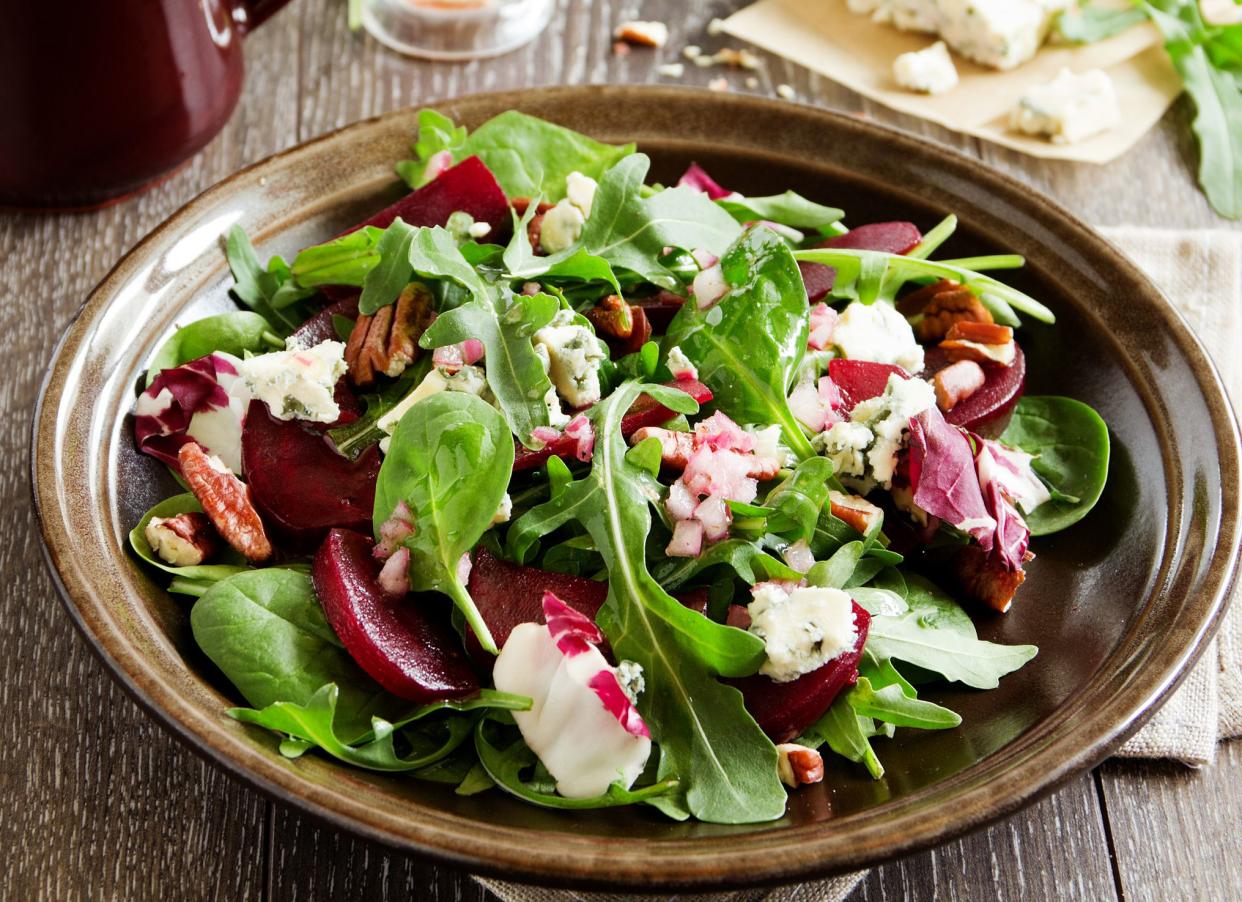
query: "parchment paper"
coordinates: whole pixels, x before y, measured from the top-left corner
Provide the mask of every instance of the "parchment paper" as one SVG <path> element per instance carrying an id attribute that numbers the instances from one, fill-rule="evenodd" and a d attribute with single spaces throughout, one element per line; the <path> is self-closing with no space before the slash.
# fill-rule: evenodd
<path id="1" fill-rule="evenodd" d="M 1180 80 L 1168 61 L 1157 30 L 1149 23 L 1134 27 L 1106 41 L 1084 46 L 1045 45 L 1029 63 L 1005 72 L 985 68 L 953 55 L 960 79 L 958 87 L 937 97 L 917 94 L 898 88 L 892 77 L 892 61 L 901 53 L 922 49 L 937 39 L 932 35 L 904 32 L 848 10 L 845 0 L 761 0 L 725 20 L 725 32 L 805 66 L 885 106 L 1036 156 L 1103 164 L 1127 151 L 1157 122 L 1180 91 Z M 1064 66 L 1076 71 L 1101 67 L 1113 78 L 1121 108 L 1121 122 L 1116 128 L 1076 144 L 1062 145 L 1008 131 L 1009 113 L 1028 87 L 1050 81 Z"/>

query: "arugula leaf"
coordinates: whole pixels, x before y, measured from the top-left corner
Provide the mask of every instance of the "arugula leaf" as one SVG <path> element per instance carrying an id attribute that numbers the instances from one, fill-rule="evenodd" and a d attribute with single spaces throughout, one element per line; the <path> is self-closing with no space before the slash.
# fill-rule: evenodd
<path id="1" fill-rule="evenodd" d="M 612 783 L 605 794 L 591 798 L 567 798 L 522 779 L 522 772 L 538 765 L 537 758 L 519 736 L 502 749 L 486 736 L 488 720 L 481 720 L 475 729 L 475 745 L 479 761 L 492 781 L 501 789 L 525 801 L 542 807 L 565 810 L 581 810 L 605 808 L 648 802 L 676 791 L 680 785 L 677 779 L 664 779 L 654 784 L 636 789 L 626 789 L 619 783 Z"/>
<path id="2" fill-rule="evenodd" d="M 430 370 L 432 361 L 428 355 L 422 355 L 414 365 L 408 367 L 399 377 L 373 392 L 362 395 L 359 399 L 365 405 L 363 413 L 355 420 L 343 426 L 329 429 L 327 433 L 337 452 L 351 460 L 355 460 L 368 449 L 383 439 L 386 433 L 377 426 L 378 421 L 402 400 L 420 383 Z"/>
<path id="3" fill-rule="evenodd" d="M 832 489 L 833 465 L 827 458 L 816 456 L 801 461 L 790 475 L 770 491 L 763 505 L 773 510 L 774 514 L 768 518 L 768 529 L 796 540 L 809 540 L 813 535 L 820 516 L 828 501 L 829 493 Z M 783 529 L 781 520 L 792 525 L 790 529 Z"/>
<path id="4" fill-rule="evenodd" d="M 715 406 L 740 423 L 780 424 L 784 442 L 801 461 L 816 456 L 802 427 L 789 409 L 787 398 L 806 348 L 809 309 L 805 289 L 795 259 L 785 242 L 767 228 L 758 227 L 747 231 L 721 258 L 721 267 L 730 289 L 717 305 L 705 311 L 692 304 L 683 305 L 670 324 L 663 347 L 679 346 L 699 370 L 700 378 L 713 389 Z"/>
<path id="5" fill-rule="evenodd" d="M 907 695 L 902 684 L 896 684 L 875 688 L 866 676 L 860 676 L 856 684 L 846 695 L 847 702 L 857 715 L 876 719 L 898 726 L 932 730 L 953 728 L 961 724 L 961 716 L 942 706 Z"/>
<path id="6" fill-rule="evenodd" d="M 762 580 L 800 580 L 802 575 L 768 553 L 756 542 L 735 538 L 730 538 L 709 546 L 699 557 L 671 560 L 654 570 L 657 581 L 669 591 L 674 591 L 702 572 L 716 566 L 728 566 L 738 577 L 751 586 Z"/>
<path id="7" fill-rule="evenodd" d="M 395 303 L 402 290 L 409 284 L 413 276 L 413 267 L 411 261 L 411 247 L 416 233 L 423 231 L 408 225 L 398 216 L 384 231 L 374 249 L 379 261 L 366 273 L 359 301 L 359 312 L 363 315 L 372 315 L 383 306 Z M 455 242 L 449 237 L 453 255 L 459 255 Z"/>
<path id="8" fill-rule="evenodd" d="M 776 775 L 776 751 L 744 709 L 740 692 L 717 681 L 715 677 L 753 674 L 763 659 L 763 641 L 744 631 L 720 625 L 678 604 L 652 576 L 645 563 L 645 544 L 651 528 L 650 504 L 660 500 L 660 487 L 652 475 L 628 459 L 619 424 L 639 394 L 648 393 L 677 412 L 692 412 L 696 406 L 688 396 L 675 400 L 676 391 L 658 392 L 655 387 L 627 381 L 591 411 L 597 439 L 591 471 L 586 477 L 567 484 L 554 498 L 523 515 L 510 529 L 508 542 L 517 560 L 541 537 L 573 519 L 582 524 L 593 538 L 608 570 L 608 597 L 597 619 L 618 657 L 642 664 L 648 689 L 639 699 L 639 709 L 661 741 L 660 778 L 679 777 L 686 807 L 701 820 L 725 823 L 756 822 L 780 817 L 785 808 L 785 793 Z"/>
<path id="9" fill-rule="evenodd" d="M 953 261 L 935 261 L 878 251 L 837 248 L 819 248 L 794 251 L 796 260 L 824 264 L 834 267 L 837 273 L 832 292 L 833 296 L 870 303 L 891 298 L 901 285 L 910 280 L 927 277 L 948 279 L 959 282 L 978 296 L 995 316 L 998 311 L 1010 324 L 1015 321 L 1011 308 L 1025 313 L 1040 322 L 1053 323 L 1056 317 L 1046 306 L 1033 298 L 982 273 L 955 265 Z M 1013 263 L 1013 255 L 1006 255 L 1006 260 Z"/>
<path id="10" fill-rule="evenodd" d="M 334 726 L 340 692 L 336 684 L 326 684 L 316 691 L 305 705 L 282 701 L 271 704 L 261 710 L 250 708 L 232 708 L 226 713 L 239 721 L 265 727 L 289 737 L 281 743 L 280 750 L 287 757 L 298 757 L 310 748 L 318 748 L 336 758 L 352 765 L 378 771 L 401 772 L 421 769 L 444 759 L 470 736 L 474 720 L 467 718 L 449 718 L 438 724 L 446 734 L 441 741 L 428 743 L 430 737 L 406 735 L 407 741 L 416 747 L 410 755 L 400 756 L 395 749 L 394 740 L 409 725 L 438 712 L 467 712 L 486 709 L 524 710 L 529 708 L 531 699 L 485 689 L 476 697 L 464 700 L 446 700 L 423 706 L 394 723 L 378 717 L 372 718 L 370 734 L 352 742 L 340 739 Z"/>
<path id="11" fill-rule="evenodd" d="M 830 588 L 844 588 L 862 559 L 865 549 L 863 541 L 852 541 L 837 549 L 828 560 L 816 562 L 806 574 L 808 585 Z"/>
<path id="12" fill-rule="evenodd" d="M 1142 10 L 1134 8 L 1123 8 L 1083 3 L 1062 12 L 1057 18 L 1055 29 L 1066 41 L 1082 44 L 1094 43 L 1114 36 L 1148 19 Z"/>
<path id="13" fill-rule="evenodd" d="M 839 234 L 845 230 L 836 225 L 845 216 L 842 210 L 813 202 L 790 190 L 779 195 L 756 197 L 727 197 L 719 199 L 715 202 L 742 224 L 761 220 L 778 223 L 797 229 L 812 229 L 823 235 Z"/>
<path id="14" fill-rule="evenodd" d="M 289 311 L 283 309 L 314 294 L 314 288 L 299 285 L 295 280 L 289 267 L 280 256 L 273 256 L 265 269 L 260 263 L 254 248 L 244 230 L 235 224 L 228 232 L 225 241 L 226 258 L 235 282 L 231 291 L 240 301 L 277 329 L 282 338 L 293 332 L 306 317 L 299 310 Z"/>
<path id="15" fill-rule="evenodd" d="M 407 503 L 417 529 L 402 543 L 410 550 L 410 585 L 417 591 L 435 590 L 450 596 L 487 651 L 497 653 L 491 634 L 457 573 L 460 557 L 471 550 L 489 527 L 507 489 L 514 457 L 513 437 L 499 412 L 475 395 L 445 391 L 414 404 L 400 420 L 380 470 L 375 495 L 374 528 L 378 542 L 382 525 L 401 501 Z"/>
<path id="16" fill-rule="evenodd" d="M 361 287 L 368 272 L 378 264 L 380 258 L 377 249 L 380 239 L 386 230 L 373 226 L 367 226 L 321 244 L 301 250 L 295 258 L 290 271 L 298 285 L 305 287 L 325 285 L 339 285 Z"/>
<path id="17" fill-rule="evenodd" d="M 634 144 L 615 146 L 602 143 L 564 127 L 512 110 L 502 113 L 486 122 L 468 135 L 464 127 L 455 127 L 449 118 L 433 110 L 422 110 L 419 115 L 419 137 L 413 148 L 415 159 L 397 163 L 397 173 L 414 189 L 422 184 L 427 159 L 437 152 L 446 150 L 452 153 L 454 163 L 476 154 L 487 166 L 509 197 L 534 197 L 540 194 L 551 203 L 565 197 L 567 176 L 574 170 L 598 180 L 613 164 L 634 151 Z"/>
<path id="18" fill-rule="evenodd" d="M 938 629 L 929 625 L 912 603 L 910 612 L 897 617 L 879 616 L 872 619 L 866 644 L 874 655 L 900 660 L 940 675 L 947 680 L 961 682 L 974 688 L 986 689 L 997 688 L 1001 677 L 1020 668 L 1037 654 L 1037 648 L 1031 645 L 1006 646 L 979 640 L 952 629 Z"/>
<path id="19" fill-rule="evenodd" d="M 148 387 L 162 369 L 172 368 L 218 351 L 241 357 L 248 351 L 258 353 L 283 349 L 285 342 L 263 316 L 251 311 L 237 311 L 202 318 L 180 328 L 161 346 L 154 356 L 149 367 L 146 380 Z"/>
<path id="20" fill-rule="evenodd" d="M 533 442 L 531 434 L 535 428 L 549 425 L 549 411 L 545 398 L 552 389 L 552 384 L 531 340 L 535 332 L 549 323 L 560 308 L 560 302 L 549 294 L 516 295 L 506 289 L 499 292 L 489 287 L 477 288 L 472 301 L 441 314 L 422 336 L 419 344 L 425 348 L 434 348 L 476 338 L 483 343 L 485 350 L 485 376 L 512 432 L 529 448 Z"/>
<path id="21" fill-rule="evenodd" d="M 1107 425 L 1091 407 L 1073 399 L 1056 396 L 1025 396 L 1018 402 L 1009 425 L 1001 437 L 1001 442 L 1035 456 L 1031 468 L 1055 490 L 1054 499 L 1041 505 L 1024 518 L 1033 536 L 1047 535 L 1064 529 L 1079 521 L 1094 507 L 1102 493 L 1108 476 L 1110 452 L 1110 442 Z"/>
<path id="22" fill-rule="evenodd" d="M 1191 0 L 1135 0 L 1163 33 L 1167 52 L 1195 106 L 1196 114 L 1192 128 L 1198 140 L 1200 153 L 1199 182 L 1213 208 L 1222 216 L 1232 219 L 1242 218 L 1242 89 L 1237 72 L 1227 67 L 1230 54 L 1221 55 L 1221 49 L 1242 44 L 1242 39 L 1231 37 L 1242 31 L 1238 26 L 1210 27 L 1204 22 L 1197 3 Z"/>
<path id="23" fill-rule="evenodd" d="M 869 742 L 871 732 L 863 729 L 864 719 L 860 718 L 848 701 L 848 694 L 842 694 L 833 704 L 821 719 L 796 741 L 800 744 L 815 748 L 826 743 L 833 752 L 853 762 L 863 764 L 872 778 L 878 780 L 884 776 L 884 769 Z"/>
<path id="24" fill-rule="evenodd" d="M 216 583 L 193 606 L 190 617 L 193 636 L 199 647 L 228 678 L 252 707 L 261 708 L 281 701 L 306 706 L 326 683 L 336 684 L 341 700 L 334 725 L 347 742 L 369 732 L 372 716 L 392 717 L 406 705 L 383 691 L 354 662 L 327 623 L 308 574 L 285 569 L 270 568 L 243 572 Z"/>
<path id="25" fill-rule="evenodd" d="M 230 549 L 222 554 L 222 558 L 233 562 L 180 567 L 170 566 L 155 554 L 146 538 L 145 529 L 153 517 L 170 517 L 189 512 L 202 512 L 201 506 L 192 494 L 186 493 L 163 500 L 146 512 L 138 523 L 129 533 L 130 546 L 139 557 L 148 564 L 173 575 L 178 581 L 169 591 L 197 588 L 199 590 L 182 594 L 201 594 L 202 586 L 212 584 L 250 569 L 240 555 Z"/>

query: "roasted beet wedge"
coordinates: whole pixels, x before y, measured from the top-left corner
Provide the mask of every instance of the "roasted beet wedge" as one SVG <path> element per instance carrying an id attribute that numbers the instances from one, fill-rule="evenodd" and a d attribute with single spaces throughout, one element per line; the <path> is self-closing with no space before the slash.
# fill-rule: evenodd
<path id="1" fill-rule="evenodd" d="M 544 623 L 542 600 L 544 592 L 549 591 L 575 610 L 594 620 L 606 599 L 608 583 L 572 575 L 552 572 L 513 564 L 497 558 L 483 547 L 474 552 L 472 567 L 467 587 L 498 647 L 502 647 L 514 628 L 524 622 Z M 467 630 L 465 642 L 472 658 L 483 666 L 490 668 L 493 657 L 485 652 L 472 631 Z M 696 589 L 677 596 L 683 604 L 701 613 L 706 612 L 707 594 L 705 590 Z M 599 648 L 607 657 L 612 654 L 606 640 Z"/>
<path id="2" fill-rule="evenodd" d="M 1025 359 L 1022 349 L 1015 344 L 1015 358 L 1012 366 L 1006 367 L 989 364 L 982 364 L 986 380 L 981 388 L 945 413 L 945 418 L 950 424 L 963 427 L 985 438 L 997 438 L 1003 433 L 1024 390 L 1026 370 Z M 925 355 L 925 370 L 922 375 L 928 378 L 952 363 L 940 348 L 929 348 Z"/>
<path id="3" fill-rule="evenodd" d="M 922 234 L 913 223 L 901 221 L 866 224 L 853 229 L 843 235 L 835 236 L 822 242 L 819 247 L 865 250 L 874 250 L 897 254 L 905 254 L 914 249 L 922 240 Z"/>
<path id="4" fill-rule="evenodd" d="M 780 683 L 760 674 L 728 681 L 742 692 L 746 709 L 774 744 L 791 741 L 822 717 L 843 689 L 854 684 L 857 679 L 857 667 L 866 638 L 871 616 L 855 602 L 853 606 L 858 638 L 853 650 L 837 657 L 818 669 L 789 682 Z M 739 626 L 750 621 L 743 608 L 739 615 L 730 610 L 729 624 Z"/>
<path id="5" fill-rule="evenodd" d="M 377 581 L 380 565 L 372 555 L 373 541 L 367 536 L 350 530 L 331 529 L 315 556 L 312 573 L 314 585 L 329 624 L 356 663 L 389 693 L 420 705 L 443 699 L 466 697 L 478 691 L 480 686 L 445 611 L 432 610 L 413 596 L 398 597 L 385 593 Z"/>
<path id="6" fill-rule="evenodd" d="M 476 222 L 486 222 L 493 231 L 487 236 L 489 241 L 501 238 L 511 227 L 512 222 L 507 199 L 492 173 L 478 157 L 471 156 L 445 171 L 434 179 L 378 213 L 349 231 L 368 226 L 386 228 L 398 217 L 411 226 L 444 226 L 452 212 L 463 211 L 471 215 Z"/>
<path id="7" fill-rule="evenodd" d="M 803 261 L 797 261 L 807 294 L 809 303 L 814 304 L 824 299 L 831 290 L 835 282 L 836 270 L 832 267 L 822 264 Z"/>
<path id="8" fill-rule="evenodd" d="M 328 340 L 344 340 L 338 335 L 333 317 L 342 316 L 350 320 L 356 320 L 359 312 L 358 307 L 359 293 L 354 289 L 351 294 L 339 300 L 335 300 L 310 317 L 295 331 L 289 336 L 289 342 L 305 348 L 309 348 Z"/>
<path id="9" fill-rule="evenodd" d="M 378 447 L 371 447 L 354 462 L 337 453 L 323 433 L 293 421 L 273 419 L 262 401 L 251 401 L 242 434 L 243 469 L 253 497 L 267 524 L 288 541 L 301 545 L 317 543 L 327 529 L 334 527 L 370 531 L 375 488 L 381 461 Z"/>
<path id="10" fill-rule="evenodd" d="M 908 378 L 908 373 L 899 366 L 868 361 L 834 358 L 829 363 L 829 376 L 841 393 L 846 409 L 851 409 L 858 403 L 882 394 L 892 373 Z"/>
<path id="11" fill-rule="evenodd" d="M 632 406 L 621 421 L 622 434 L 627 438 L 641 428 L 660 425 L 676 415 L 671 411 L 644 394 Z M 537 451 L 519 448 L 513 466 L 515 472 L 533 469 L 545 463 L 550 456 L 572 459 L 577 447 L 577 440 L 563 435 Z M 665 384 L 683 390 L 702 405 L 712 400 L 712 393 L 706 385 L 694 380 L 677 380 Z"/>

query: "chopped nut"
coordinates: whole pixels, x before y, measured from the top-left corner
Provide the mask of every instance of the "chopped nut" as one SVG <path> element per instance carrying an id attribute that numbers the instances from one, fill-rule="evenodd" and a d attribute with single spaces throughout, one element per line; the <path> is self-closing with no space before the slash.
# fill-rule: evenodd
<path id="1" fill-rule="evenodd" d="M 634 45 L 658 48 L 663 47 L 667 41 L 668 35 L 668 28 L 663 22 L 634 20 L 621 23 L 614 32 L 614 36 L 620 40 Z"/>
<path id="2" fill-rule="evenodd" d="M 918 325 L 918 339 L 925 343 L 944 341 L 953 325 L 963 322 L 993 324 L 993 318 L 975 295 L 967 289 L 959 287 L 954 283 L 944 281 L 928 288 L 939 288 L 922 307 L 923 316 Z M 913 298 L 926 288 L 908 297 Z"/>
<path id="3" fill-rule="evenodd" d="M 708 89 L 714 92 L 725 92 L 729 91 L 729 83 L 727 79 L 723 77 L 718 77 L 708 82 Z"/>
<path id="4" fill-rule="evenodd" d="M 868 535 L 883 522 L 883 510 L 860 496 L 846 494 L 832 489 L 829 494 L 831 513 L 862 535 Z"/>
<path id="5" fill-rule="evenodd" d="M 816 750 L 794 743 L 783 743 L 776 746 L 778 754 L 778 774 L 783 783 L 793 788 L 802 785 L 822 782 L 824 775 L 824 768 L 821 754 Z"/>
<path id="6" fill-rule="evenodd" d="M 677 62 L 660 65 L 656 67 L 656 73 L 664 77 L 675 78 L 682 78 L 684 74 L 685 68 L 684 64 Z"/>
<path id="7" fill-rule="evenodd" d="M 960 360 L 936 373 L 932 380 L 938 407 L 943 411 L 948 411 L 978 391 L 986 382 L 986 375 L 978 363 L 971 360 Z"/>
<path id="8" fill-rule="evenodd" d="M 696 45 L 688 45 L 683 48 L 682 55 L 688 60 L 695 60 L 702 55 L 702 51 L 700 47 Z"/>
<path id="9" fill-rule="evenodd" d="M 370 364 L 369 357 L 364 361 L 362 351 L 365 344 L 372 318 L 368 315 L 359 315 L 349 336 L 344 354 L 348 373 L 354 384 L 360 386 L 371 385 L 374 381 L 374 369 Z"/>
<path id="10" fill-rule="evenodd" d="M 706 29 L 708 36 L 717 36 L 724 32 L 725 28 L 725 21 L 717 17 L 715 17 L 710 20 Z"/>
<path id="11" fill-rule="evenodd" d="M 961 321 L 953 324 L 944 340 L 939 346 L 951 361 L 972 360 L 978 363 L 990 362 L 1006 366 L 1012 365 L 1016 356 L 1013 333 L 1010 327 L 987 323 Z"/>
<path id="12" fill-rule="evenodd" d="M 179 449 L 178 460 L 182 475 L 212 524 L 227 543 L 251 562 L 261 562 L 271 557 L 273 550 L 262 521 L 250 498 L 248 487 L 221 463 L 218 458 L 210 457 L 197 442 L 188 442 Z"/>
<path id="13" fill-rule="evenodd" d="M 795 99 L 796 93 L 793 87 L 783 83 L 776 86 L 776 92 L 779 97 L 786 100 L 791 101 Z"/>
<path id="14" fill-rule="evenodd" d="M 757 89 L 760 83 L 758 78 L 754 76 L 746 77 L 745 83 L 747 88 L 753 90 Z"/>
<path id="15" fill-rule="evenodd" d="M 152 517 L 143 532 L 153 552 L 166 563 L 175 567 L 198 566 L 211 557 L 218 549 L 218 539 L 207 516 L 199 512 L 186 512 L 168 518 Z"/>
<path id="16" fill-rule="evenodd" d="M 621 40 L 613 41 L 612 49 L 614 56 L 621 57 L 628 56 L 631 52 L 631 45 L 625 41 Z"/>

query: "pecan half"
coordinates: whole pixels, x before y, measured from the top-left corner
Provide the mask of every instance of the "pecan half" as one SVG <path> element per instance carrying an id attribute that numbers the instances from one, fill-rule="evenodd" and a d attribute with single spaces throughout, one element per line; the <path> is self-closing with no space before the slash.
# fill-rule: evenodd
<path id="1" fill-rule="evenodd" d="M 831 513 L 862 535 L 867 535 L 883 521 L 883 512 L 880 508 L 860 496 L 843 493 L 832 489 L 829 493 Z"/>
<path id="2" fill-rule="evenodd" d="M 978 363 L 992 363 L 1008 366 L 1012 364 L 1016 355 L 1012 328 L 991 323 L 961 321 L 954 323 L 939 346 L 951 361 L 972 360 Z"/>
<path id="3" fill-rule="evenodd" d="M 1024 569 L 1009 570 L 1003 562 L 973 543 L 959 549 L 955 554 L 952 561 L 953 572 L 964 593 L 970 597 L 987 605 L 997 611 L 1004 613 L 1010 608 L 1014 595 L 1026 578 Z M 1028 551 L 1024 560 L 1032 560 L 1035 556 Z"/>
<path id="4" fill-rule="evenodd" d="M 219 541 L 208 517 L 202 512 L 185 512 L 168 518 L 152 517 L 143 532 L 153 552 L 169 565 L 179 567 L 200 565 L 217 552 Z"/>
<path id="5" fill-rule="evenodd" d="M 605 341 L 616 356 L 621 356 L 638 351 L 651 336 L 652 329 L 644 310 L 638 306 L 629 304 L 617 294 L 607 296 L 584 314 L 591 323 L 599 336 Z"/>
<path id="6" fill-rule="evenodd" d="M 938 407 L 943 411 L 948 411 L 972 395 L 982 387 L 986 380 L 986 375 L 978 363 L 972 360 L 959 360 L 936 373 L 932 380 Z"/>
<path id="7" fill-rule="evenodd" d="M 252 562 L 262 562 L 271 557 L 273 550 L 262 521 L 250 498 L 249 488 L 217 459 L 208 455 L 197 442 L 189 442 L 179 448 L 178 461 L 182 474 L 212 525 L 229 545 Z"/>
<path id="8" fill-rule="evenodd" d="M 824 767 L 821 754 L 816 750 L 794 743 L 783 743 L 776 746 L 778 754 L 778 774 L 783 783 L 791 787 L 822 782 L 824 775 Z"/>
<path id="9" fill-rule="evenodd" d="M 418 340 L 434 318 L 434 300 L 429 289 L 421 283 L 411 283 L 403 289 L 396 302 L 381 308 L 373 315 L 359 317 L 346 345 L 345 358 L 351 380 L 356 386 L 363 387 L 373 384 L 377 375 L 398 376 L 417 359 L 419 352 Z"/>
<path id="10" fill-rule="evenodd" d="M 941 292 L 954 291 L 960 288 L 960 283 L 949 280 L 942 279 L 934 283 L 920 287 L 896 300 L 896 307 L 904 316 L 912 317 L 923 313 L 926 307 L 935 296 Z"/>
<path id="11" fill-rule="evenodd" d="M 967 289 L 955 287 L 937 292 L 926 305 L 917 332 L 919 340 L 925 343 L 932 343 L 944 340 L 953 327 L 961 323 L 993 324 L 993 318 L 975 295 Z"/>

